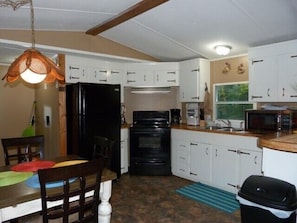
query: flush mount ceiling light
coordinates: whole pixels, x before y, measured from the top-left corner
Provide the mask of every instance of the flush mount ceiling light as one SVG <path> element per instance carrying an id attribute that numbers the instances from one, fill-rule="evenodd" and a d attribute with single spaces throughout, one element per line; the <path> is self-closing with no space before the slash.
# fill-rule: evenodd
<path id="1" fill-rule="evenodd" d="M 231 46 L 223 45 L 219 45 L 215 47 L 216 52 L 219 56 L 220 55 L 224 56 L 229 54 L 231 49 L 233 48 Z"/>
<path id="2" fill-rule="evenodd" d="M 31 19 L 32 43 L 32 48 L 25 50 L 23 54 L 18 57 L 10 66 L 7 73 L 1 80 L 7 79 L 7 82 L 12 82 L 17 80 L 20 76 L 25 81 L 32 84 L 36 84 L 43 81 L 46 83 L 51 83 L 56 80 L 64 82 L 65 78 L 64 74 L 56 64 L 50 59 L 45 56 L 35 49 L 35 40 L 34 17 L 34 13 L 32 0 L 14 0 L 16 1 L 8 0 L 0 0 L 0 7 L 7 6 L 11 6 L 15 10 L 20 7 L 26 4 L 30 4 Z"/>

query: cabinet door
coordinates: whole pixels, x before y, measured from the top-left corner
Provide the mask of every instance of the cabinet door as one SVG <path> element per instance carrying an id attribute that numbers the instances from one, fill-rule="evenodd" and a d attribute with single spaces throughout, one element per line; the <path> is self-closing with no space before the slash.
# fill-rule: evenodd
<path id="1" fill-rule="evenodd" d="M 249 100 L 257 102 L 266 101 L 264 102 L 272 101 L 276 101 L 277 93 L 276 65 L 276 61 L 274 56 L 270 56 L 265 57 L 257 58 L 252 58 L 249 62 L 250 77 L 249 92 Z"/>
<path id="2" fill-rule="evenodd" d="M 246 179 L 248 177 L 251 175 L 262 175 L 262 153 L 260 152 L 253 151 L 244 149 L 240 149 L 239 151 L 238 149 L 239 163 L 239 179 L 238 186 L 241 187 L 243 183 Z"/>
<path id="3" fill-rule="evenodd" d="M 87 77 L 88 69 L 87 67 L 79 66 L 68 65 L 66 68 L 66 78 L 65 82 L 68 83 L 86 82 L 87 81 Z"/>
<path id="4" fill-rule="evenodd" d="M 158 71 L 154 71 L 154 85 L 157 86 L 177 86 L 178 80 L 178 74 L 177 76 L 178 71 L 173 71 L 160 70 Z"/>
<path id="5" fill-rule="evenodd" d="M 106 68 L 91 68 L 90 71 L 90 73 L 88 77 L 88 82 L 92 83 L 96 83 L 107 84 L 108 69 Z"/>
<path id="6" fill-rule="evenodd" d="M 121 173 L 127 173 L 128 171 L 128 129 L 121 129 Z"/>
<path id="7" fill-rule="evenodd" d="M 139 87 L 144 86 L 153 86 L 153 73 L 152 71 L 140 70 L 136 70 L 132 71 L 132 70 L 126 72 L 127 76 L 127 86 L 135 86 Z"/>
<path id="8" fill-rule="evenodd" d="M 200 72 L 199 60 L 194 60 L 196 61 L 187 61 L 181 62 L 180 67 L 180 101 L 183 102 L 198 102 L 201 98 L 199 97 L 200 87 Z"/>
<path id="9" fill-rule="evenodd" d="M 297 51 L 296 54 L 290 53 L 292 54 L 285 54 L 278 57 L 278 72 L 280 76 L 279 81 L 279 86 L 278 96 L 280 100 L 281 101 L 288 102 L 293 101 L 291 102 L 296 102 L 297 98 Z"/>
<path id="10" fill-rule="evenodd" d="M 237 153 L 236 149 L 231 148 L 224 146 L 214 145 L 212 146 L 213 150 L 213 175 L 212 173 L 213 180 L 212 178 L 213 185 L 222 189 L 235 193 L 237 192 L 237 182 L 236 178 L 237 164 Z"/>
<path id="11" fill-rule="evenodd" d="M 208 144 L 194 142 L 190 142 L 190 175 L 192 179 L 192 180 L 197 181 L 208 184 L 211 183 L 211 146 Z"/>

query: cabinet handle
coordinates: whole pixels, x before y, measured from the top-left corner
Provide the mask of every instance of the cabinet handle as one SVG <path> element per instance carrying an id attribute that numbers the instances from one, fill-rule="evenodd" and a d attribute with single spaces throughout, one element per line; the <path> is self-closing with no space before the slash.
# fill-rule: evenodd
<path id="1" fill-rule="evenodd" d="M 297 55 L 292 55 L 291 58 L 297 58 Z"/>
<path id="2" fill-rule="evenodd" d="M 208 155 L 209 155 L 209 149 L 207 147 L 205 150 L 205 154 Z"/>
<path id="3" fill-rule="evenodd" d="M 146 81 L 146 75 L 144 75 L 144 81 Z"/>
<path id="4" fill-rule="evenodd" d="M 191 72 L 200 72 L 200 69 L 198 68 L 196 69 L 191 70 Z"/>
<path id="5" fill-rule="evenodd" d="M 179 157 L 179 159 L 184 160 L 185 160 L 185 157 Z"/>
<path id="6" fill-rule="evenodd" d="M 79 67 L 75 67 L 69 66 L 69 69 L 72 70 L 79 70 L 80 68 Z"/>
<path id="7" fill-rule="evenodd" d="M 167 82 L 174 83 L 176 83 L 176 80 L 167 80 Z"/>
<path id="8" fill-rule="evenodd" d="M 297 95 L 290 95 L 290 97 L 297 97 Z"/>
<path id="9" fill-rule="evenodd" d="M 174 71 L 170 71 L 172 72 L 167 72 L 167 74 L 176 74 L 176 72 Z"/>
<path id="10" fill-rule="evenodd" d="M 254 159 L 254 164 L 257 164 L 257 156 L 255 156 Z"/>
<path id="11" fill-rule="evenodd" d="M 117 71 L 111 71 L 111 74 L 119 74 L 119 72 Z"/>
<path id="12" fill-rule="evenodd" d="M 198 99 L 199 101 L 199 96 L 194 96 L 196 97 L 191 97 L 191 99 Z"/>
<path id="13" fill-rule="evenodd" d="M 68 77 L 71 79 L 69 80 L 74 79 L 81 79 L 79 77 L 73 76 Z"/>
<path id="14" fill-rule="evenodd" d="M 127 75 L 131 74 L 135 74 L 135 72 L 127 72 Z"/>
<path id="15" fill-rule="evenodd" d="M 262 98 L 264 97 L 262 96 L 252 96 L 251 98 L 253 99 Z"/>
<path id="16" fill-rule="evenodd" d="M 267 96 L 270 97 L 270 88 L 268 88 L 267 91 Z"/>
<path id="17" fill-rule="evenodd" d="M 103 73 L 107 73 L 107 70 L 101 70 L 98 72 Z"/>
<path id="18" fill-rule="evenodd" d="M 157 81 L 159 81 L 159 75 L 157 75 Z"/>
<path id="19" fill-rule="evenodd" d="M 198 146 L 198 144 L 196 143 L 192 143 L 191 141 L 190 145 L 193 145 Z"/>
<path id="20" fill-rule="evenodd" d="M 136 82 L 135 80 L 127 80 L 127 83 Z"/>
<path id="21" fill-rule="evenodd" d="M 227 185 L 232 187 L 237 188 L 237 185 L 231 184 L 232 183 L 227 183 Z"/>
<path id="22" fill-rule="evenodd" d="M 239 150 L 238 150 L 238 154 L 249 155 L 251 154 L 247 152 L 243 152 Z"/>
<path id="23" fill-rule="evenodd" d="M 253 59 L 252 64 L 260 62 L 263 62 L 265 60 L 254 60 Z"/>
<path id="24" fill-rule="evenodd" d="M 237 153 L 237 150 L 229 149 L 228 150 L 229 152 L 233 152 Z"/>
<path id="25" fill-rule="evenodd" d="M 185 148 L 187 146 L 183 145 L 181 145 L 179 146 Z"/>
<path id="26" fill-rule="evenodd" d="M 285 95 L 285 88 L 282 88 L 283 93 L 282 94 L 283 98 Z"/>
<path id="27" fill-rule="evenodd" d="M 190 172 L 190 175 L 198 176 L 198 174 Z"/>
<path id="28" fill-rule="evenodd" d="M 100 82 L 107 82 L 107 79 L 102 79 L 100 80 L 98 81 Z"/>
<path id="29" fill-rule="evenodd" d="M 183 169 L 179 169 L 179 171 L 185 172 L 185 170 Z"/>

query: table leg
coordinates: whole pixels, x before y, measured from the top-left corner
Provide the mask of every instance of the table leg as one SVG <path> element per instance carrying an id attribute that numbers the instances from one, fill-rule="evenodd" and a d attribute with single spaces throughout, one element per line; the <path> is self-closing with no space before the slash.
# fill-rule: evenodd
<path id="1" fill-rule="evenodd" d="M 102 183 L 101 182 L 100 189 L 100 196 L 101 202 L 98 208 L 98 214 L 99 222 L 102 223 L 110 223 L 111 217 L 112 207 L 110 203 L 109 204 L 109 200 L 111 196 L 112 185 L 112 181 L 110 180 Z"/>

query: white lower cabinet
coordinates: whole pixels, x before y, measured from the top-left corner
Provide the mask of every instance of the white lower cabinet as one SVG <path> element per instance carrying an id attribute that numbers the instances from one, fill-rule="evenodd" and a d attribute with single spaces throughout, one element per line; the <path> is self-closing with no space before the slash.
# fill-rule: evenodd
<path id="1" fill-rule="evenodd" d="M 200 182 L 217 187 L 230 192 L 237 193 L 245 179 L 251 175 L 262 175 L 262 150 L 257 145 L 257 137 L 202 132 L 186 130 L 173 129 L 171 130 L 172 168 L 172 173 L 177 176 L 188 179 L 193 181 Z"/>
<path id="2" fill-rule="evenodd" d="M 237 163 L 236 165 L 237 155 L 236 149 L 230 148 L 226 146 L 214 145 L 213 146 L 213 162 L 212 181 L 213 185 L 222 189 L 228 190 L 233 192 L 233 188 L 234 190 L 237 188 L 236 171 Z"/>
<path id="3" fill-rule="evenodd" d="M 122 130 L 121 128 L 121 173 L 127 173 L 128 171 L 128 144 L 128 130 L 127 128 L 123 128 Z"/>
<path id="4" fill-rule="evenodd" d="M 207 184 L 211 183 L 211 163 L 212 151 L 211 146 L 210 144 L 195 142 L 190 142 L 190 176 L 191 180 L 195 181 L 199 181 Z"/>

